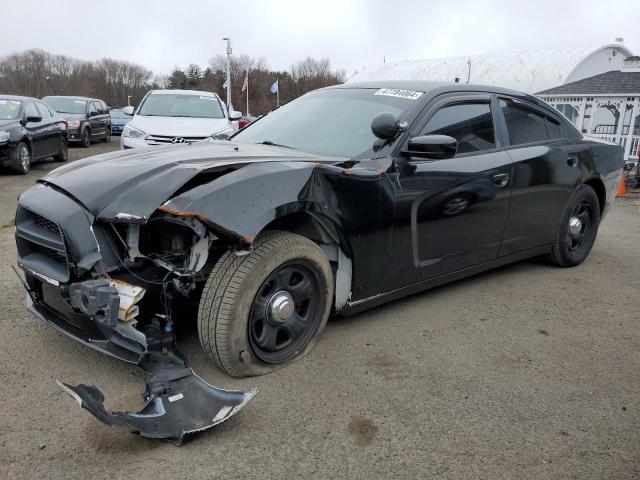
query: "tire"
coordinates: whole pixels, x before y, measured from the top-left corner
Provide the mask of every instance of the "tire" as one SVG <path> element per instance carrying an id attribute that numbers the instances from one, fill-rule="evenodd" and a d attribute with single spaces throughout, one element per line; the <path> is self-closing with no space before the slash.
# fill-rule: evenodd
<path id="1" fill-rule="evenodd" d="M 68 143 L 66 137 L 60 136 L 59 140 L 58 153 L 53 157 L 55 161 L 60 162 L 66 162 L 68 159 Z"/>
<path id="2" fill-rule="evenodd" d="M 198 333 L 203 349 L 221 370 L 234 377 L 262 375 L 278 369 L 305 355 L 313 349 L 326 325 L 332 305 L 334 287 L 331 266 L 323 250 L 307 238 L 287 232 L 274 230 L 265 232 L 258 237 L 251 254 L 240 256 L 227 251 L 214 266 L 204 287 L 198 310 Z M 289 294 L 293 303 L 287 305 L 293 308 L 287 318 L 286 301 L 278 302 Z M 284 305 L 284 311 L 275 308 Z"/>
<path id="3" fill-rule="evenodd" d="M 109 143 L 112 135 L 111 126 L 109 126 L 105 134 L 105 138 L 103 140 L 104 143 Z"/>
<path id="4" fill-rule="evenodd" d="M 86 148 L 90 147 L 91 143 L 91 133 L 89 129 L 90 128 L 86 128 L 82 131 L 81 138 L 81 147 Z"/>
<path id="5" fill-rule="evenodd" d="M 596 239 L 600 218 L 600 207 L 596 192 L 589 186 L 583 184 L 578 188 L 570 202 L 563 217 L 557 233 L 550 257 L 552 263 L 561 267 L 573 267 L 579 265 L 587 258 Z M 579 230 L 576 234 L 579 225 L 573 225 L 573 233 L 569 223 L 575 218 L 580 220 Z"/>
<path id="6" fill-rule="evenodd" d="M 23 142 L 19 142 L 11 153 L 12 160 L 11 165 L 12 170 L 17 173 L 22 175 L 26 175 L 30 170 L 31 161 L 32 159 L 31 152 L 27 144 Z"/>

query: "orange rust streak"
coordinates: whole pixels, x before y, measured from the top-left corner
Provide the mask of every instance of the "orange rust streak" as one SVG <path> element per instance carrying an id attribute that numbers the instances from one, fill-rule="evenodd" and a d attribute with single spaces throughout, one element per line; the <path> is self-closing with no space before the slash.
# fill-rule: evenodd
<path id="1" fill-rule="evenodd" d="M 182 217 L 193 216 L 197 218 L 202 221 L 207 221 L 207 218 L 202 214 L 198 212 L 192 212 L 184 210 L 177 211 L 160 205 L 157 209 L 166 213 L 176 216 Z"/>

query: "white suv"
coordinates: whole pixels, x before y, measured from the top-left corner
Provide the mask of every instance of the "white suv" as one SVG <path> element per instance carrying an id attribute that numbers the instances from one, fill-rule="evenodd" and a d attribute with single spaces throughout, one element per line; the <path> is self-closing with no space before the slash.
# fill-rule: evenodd
<path id="1" fill-rule="evenodd" d="M 182 90 L 152 90 L 146 94 L 135 113 L 133 118 L 124 128 L 121 137 L 121 149 L 146 147 L 153 145 L 161 145 L 187 143 L 204 140 L 214 135 L 231 135 L 236 129 L 232 123 L 237 124 L 237 120 L 242 116 L 241 112 L 232 111 L 229 115 L 225 106 L 216 93 L 202 91 Z M 126 107 L 123 110 L 133 113 L 133 107 Z"/>

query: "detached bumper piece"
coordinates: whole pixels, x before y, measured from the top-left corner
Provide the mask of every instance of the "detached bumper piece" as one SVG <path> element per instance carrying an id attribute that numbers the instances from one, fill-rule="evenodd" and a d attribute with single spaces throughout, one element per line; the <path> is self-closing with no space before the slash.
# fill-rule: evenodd
<path id="1" fill-rule="evenodd" d="M 194 373 L 178 351 L 171 353 L 147 354 L 140 366 L 146 373 L 146 391 L 144 395 L 148 403 L 139 413 L 107 411 L 104 406 L 104 395 L 95 385 L 83 385 L 73 386 L 57 381 L 59 387 L 77 401 L 79 405 L 107 425 L 125 427 L 131 432 L 145 437 L 163 440 L 178 445 L 184 444 L 185 435 L 207 429 L 225 421 L 242 409 L 258 392 L 254 389 L 246 392 L 224 390 L 211 386 Z"/>
<path id="2" fill-rule="evenodd" d="M 59 288 L 43 282 L 34 290 L 34 278 L 28 276 L 30 284 L 26 284 L 28 309 L 46 323 L 87 346 L 136 365 L 144 371 L 146 387 L 143 398 L 148 402 L 140 412 L 110 412 L 104 408 L 104 395 L 96 386 L 83 384 L 75 386 L 57 381 L 58 386 L 77 401 L 79 405 L 107 425 L 123 427 L 136 434 L 181 445 L 189 434 L 207 429 L 225 421 L 242 409 L 256 394 L 258 390 L 230 391 L 211 386 L 193 372 L 186 357 L 176 348 L 173 330 L 157 329 L 146 334 L 128 325 L 126 321 L 135 311 L 135 297 L 127 297 L 126 293 L 136 296 L 141 292 L 127 290 L 116 282 L 93 280 L 70 285 L 70 304 L 61 297 Z"/>

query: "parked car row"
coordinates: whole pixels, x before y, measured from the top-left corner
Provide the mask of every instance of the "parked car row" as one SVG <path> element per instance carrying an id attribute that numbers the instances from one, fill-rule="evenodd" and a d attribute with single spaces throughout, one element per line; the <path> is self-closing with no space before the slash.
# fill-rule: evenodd
<path id="1" fill-rule="evenodd" d="M 66 161 L 68 157 L 68 132 L 67 121 L 58 114 L 45 103 L 35 98 L 16 96 L 0 96 L 0 166 L 8 166 L 15 172 L 21 174 L 28 174 L 32 161 L 53 156 L 56 161 Z"/>
<path id="2" fill-rule="evenodd" d="M 103 100 L 78 96 L 46 96 L 40 100 L 36 98 L 8 96 L 0 97 L 0 166 L 8 166 L 18 173 L 27 174 L 33 161 L 52 156 L 61 161 L 67 160 L 67 144 L 75 144 L 85 148 L 98 141 L 109 142 L 112 134 L 121 135 L 121 149 L 138 148 L 159 145 L 192 143 L 210 138 L 227 138 L 256 119 L 233 110 L 229 111 L 217 94 L 211 92 L 187 90 L 153 90 L 147 93 L 136 110 L 132 106 L 110 109 Z"/>

